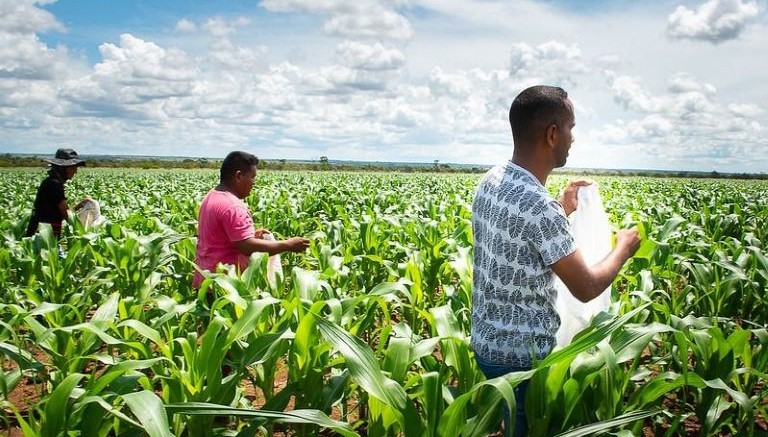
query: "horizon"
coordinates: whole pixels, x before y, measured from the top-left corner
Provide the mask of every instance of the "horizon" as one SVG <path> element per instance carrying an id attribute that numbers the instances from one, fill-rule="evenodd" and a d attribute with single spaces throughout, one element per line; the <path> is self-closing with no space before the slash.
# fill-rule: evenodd
<path id="1" fill-rule="evenodd" d="M 94 0 L 0 0 L 4 19 L 0 24 L 0 153 L 52 154 L 58 147 L 71 147 L 83 155 L 224 156 L 228 150 L 248 150 L 265 159 L 312 160 L 324 155 L 333 160 L 371 162 L 456 163 L 489 166 L 506 161 L 512 150 L 507 114 L 512 99 L 524 88 L 540 82 L 564 87 L 574 104 L 576 125 L 567 167 L 763 174 L 768 168 L 768 90 L 760 73 L 768 68 L 768 58 L 753 55 L 765 51 L 768 38 L 768 5 L 762 0 L 662 0 L 645 5 L 629 1 L 522 0 L 517 2 L 462 0 L 329 0 L 235 0 L 221 4 L 196 0 L 155 2 L 144 0 L 112 4 Z"/>
<path id="2" fill-rule="evenodd" d="M 750 172 L 733 172 L 710 170 L 689 170 L 654 168 L 620 168 L 598 167 L 575 167 L 567 165 L 566 166 L 553 169 L 553 172 L 583 172 L 587 171 L 604 172 L 645 173 L 676 173 L 699 174 L 717 173 L 727 175 L 741 175 L 764 176 L 768 175 L 768 171 Z M 175 155 L 101 154 L 80 154 L 80 158 L 110 158 L 134 160 L 148 160 L 155 159 L 176 161 L 181 160 L 223 160 L 223 157 Z M 361 165 L 370 164 L 375 164 L 411 166 L 431 166 L 435 164 L 435 160 L 429 161 L 395 161 L 373 160 L 335 159 L 327 157 L 330 164 L 344 164 L 348 163 Z M 306 164 L 318 163 L 320 157 L 307 159 L 273 158 L 259 157 L 260 160 L 269 161 L 284 161 L 293 163 Z M 442 161 L 437 160 L 438 165 L 469 167 L 484 167 L 489 169 L 498 164 L 482 164 Z M 2 155 L 14 157 L 38 157 L 42 159 L 53 155 L 37 153 L 24 153 L 2 152 Z"/>

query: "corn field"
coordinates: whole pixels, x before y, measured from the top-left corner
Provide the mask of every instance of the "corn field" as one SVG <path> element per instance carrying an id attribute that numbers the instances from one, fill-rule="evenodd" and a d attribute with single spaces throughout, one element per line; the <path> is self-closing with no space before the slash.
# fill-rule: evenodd
<path id="1" fill-rule="evenodd" d="M 43 170 L 0 170 L 0 188 L 6 199 L 0 211 L 0 428 L 30 436 L 365 436 L 481 436 L 498 431 L 502 403 L 515 404 L 512 386 L 530 379 L 526 406 L 531 436 L 768 436 L 768 199 L 768 182 L 596 177 L 611 220 L 618 227 L 639 226 L 644 242 L 614 283 L 612 311 L 602 313 L 567 347 L 554 352 L 532 370 L 486 381 L 476 364 L 469 344 L 472 271 L 471 205 L 479 175 L 262 172 L 248 202 L 257 226 L 270 229 L 279 239 L 299 234 L 313 240 L 307 253 L 283 255 L 283 273 L 272 283 L 266 279 L 267 257 L 256 253 L 241 276 L 225 270 L 208 276 L 200 290 L 191 288 L 198 206 L 205 193 L 219 181 L 216 171 L 132 171 L 84 169 L 67 186 L 70 204 L 88 195 L 99 201 L 107 223 L 87 230 L 75 219 L 63 228 L 64 257 L 48 227 L 32 238 L 22 238 Z M 547 185 L 554 196 L 568 182 L 565 177 L 553 176 Z"/>

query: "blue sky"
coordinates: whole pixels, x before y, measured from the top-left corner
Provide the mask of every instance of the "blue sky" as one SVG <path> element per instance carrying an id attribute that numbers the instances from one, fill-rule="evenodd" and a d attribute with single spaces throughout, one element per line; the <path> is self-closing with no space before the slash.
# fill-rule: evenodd
<path id="1" fill-rule="evenodd" d="M 58 146 L 72 147 L 85 154 L 125 154 L 223 157 L 229 150 L 246 149 L 266 159 L 333 159 L 493 164 L 511 157 L 512 143 L 506 118 L 510 102 L 523 88 L 541 82 L 566 88 L 576 108 L 576 130 L 568 166 L 747 172 L 768 172 L 768 90 L 764 78 L 768 65 L 768 37 L 765 0 L 656 1 L 342 0 L 184 1 L 0 0 L 0 149 L 0 153 L 52 153 Z"/>

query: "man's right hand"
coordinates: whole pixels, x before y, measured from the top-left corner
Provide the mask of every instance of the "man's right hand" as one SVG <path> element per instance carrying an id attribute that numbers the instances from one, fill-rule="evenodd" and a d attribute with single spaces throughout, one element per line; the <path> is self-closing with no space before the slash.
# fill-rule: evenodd
<path id="1" fill-rule="evenodd" d="M 625 229 L 617 231 L 616 238 L 616 249 L 622 249 L 625 254 L 627 260 L 636 253 L 640 246 L 641 241 L 637 228 L 633 228 L 631 229 Z"/>
<path id="2" fill-rule="evenodd" d="M 640 246 L 641 241 L 637 229 L 626 229 L 616 232 L 616 244 L 613 250 L 601 261 L 591 266 L 587 265 L 579 249 L 552 264 L 552 269 L 568 288 L 574 297 L 583 302 L 587 302 L 599 295 L 602 291 L 609 287 L 626 261 L 636 253 Z"/>
<path id="3" fill-rule="evenodd" d="M 309 245 L 310 240 L 302 237 L 293 237 L 283 241 L 284 246 L 286 251 L 297 252 L 301 252 L 307 249 Z"/>

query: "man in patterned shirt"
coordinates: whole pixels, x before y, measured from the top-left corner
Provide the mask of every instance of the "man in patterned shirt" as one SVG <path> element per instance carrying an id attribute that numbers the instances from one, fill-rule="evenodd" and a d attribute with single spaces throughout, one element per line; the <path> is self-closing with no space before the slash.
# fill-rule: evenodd
<path id="1" fill-rule="evenodd" d="M 547 355 L 555 345 L 555 335 L 560 323 L 554 304 L 556 299 L 555 274 L 559 277 L 575 297 L 584 302 L 589 301 L 610 285 L 622 266 L 638 249 L 640 241 L 636 229 L 618 231 L 614 249 L 603 261 L 588 267 L 576 246 L 566 217 L 576 209 L 576 195 L 579 186 L 588 185 L 587 181 L 570 182 L 559 202 L 550 197 L 545 187 L 546 181 L 553 169 L 564 166 L 573 140 L 572 130 L 575 125 L 573 106 L 563 89 L 550 86 L 534 86 L 524 90 L 513 101 L 509 114 L 514 144 L 513 157 L 509 162 L 491 169 L 480 182 L 473 205 L 474 265 L 471 342 L 479 365 L 487 378 L 494 378 L 511 372 L 531 369 L 534 363 Z M 514 436 L 524 436 L 528 433 L 523 403 L 527 381 L 515 388 L 517 406 Z M 505 432 L 509 435 L 509 413 L 505 410 Z"/>

